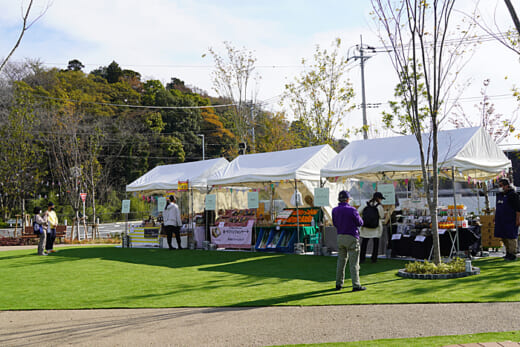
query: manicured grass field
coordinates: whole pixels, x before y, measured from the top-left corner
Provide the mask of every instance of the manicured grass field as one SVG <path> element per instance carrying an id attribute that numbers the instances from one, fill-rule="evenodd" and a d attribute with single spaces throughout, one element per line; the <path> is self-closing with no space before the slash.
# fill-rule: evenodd
<path id="1" fill-rule="evenodd" d="M 383 339 L 367 341 L 362 341 L 338 343 L 333 343 L 305 345 L 291 345 L 294 346 L 315 346 L 338 347 L 363 346 L 364 347 L 398 347 L 405 346 L 409 347 L 430 346 L 444 346 L 458 344 L 485 343 L 488 342 L 503 342 L 507 341 L 518 342 L 520 341 L 520 331 L 511 331 L 513 332 L 486 333 L 463 335 L 436 336 L 419 338 L 397 339 Z"/>
<path id="2" fill-rule="evenodd" d="M 0 252 L 0 310 L 113 308 L 195 307 L 210 306 L 328 305 L 406 303 L 520 301 L 520 262 L 506 262 L 500 258 L 489 258 L 473 262 L 481 269 L 481 275 L 449 280 L 420 280 L 404 279 L 396 276 L 397 270 L 404 267 L 405 261 L 381 259 L 377 264 L 368 263 L 361 266 L 361 281 L 368 291 L 352 293 L 348 287 L 339 292 L 334 290 L 336 257 L 308 256 L 244 252 L 200 251 L 196 250 L 170 251 L 163 249 L 123 249 L 110 246 L 94 246 L 90 247 L 58 247 L 58 252 L 46 257 L 37 256 L 35 250 L 21 250 Z M 347 266 L 346 286 L 350 285 Z"/>

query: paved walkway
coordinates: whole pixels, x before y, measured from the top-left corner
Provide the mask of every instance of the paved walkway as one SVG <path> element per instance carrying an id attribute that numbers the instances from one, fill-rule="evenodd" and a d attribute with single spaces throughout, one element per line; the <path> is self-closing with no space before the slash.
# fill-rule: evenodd
<path id="1" fill-rule="evenodd" d="M 520 330 L 520 302 L 507 303 L 375 305 L 295 307 L 221 308 L 118 309 L 106 310 L 0 311 L 0 346 L 63 346 L 67 345 L 84 346 L 162 346 L 166 345 L 193 346 L 265 346 L 285 344 L 357 341 L 387 338 L 402 338 Z"/>

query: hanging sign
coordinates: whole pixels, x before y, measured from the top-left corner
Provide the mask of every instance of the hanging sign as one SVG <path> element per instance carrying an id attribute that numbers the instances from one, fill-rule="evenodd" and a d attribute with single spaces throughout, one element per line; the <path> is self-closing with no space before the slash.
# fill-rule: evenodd
<path id="1" fill-rule="evenodd" d="M 165 209 L 166 205 L 166 198 L 164 197 L 158 197 L 157 202 L 157 207 L 158 211 L 163 211 Z"/>
<path id="2" fill-rule="evenodd" d="M 259 199 L 258 192 L 254 191 L 252 192 L 248 192 L 247 194 L 248 204 L 248 208 L 250 209 L 259 207 Z"/>
<path id="3" fill-rule="evenodd" d="M 212 211 L 216 210 L 216 194 L 207 194 L 205 200 L 205 209 L 208 210 L 212 210 Z"/>
<path id="4" fill-rule="evenodd" d="M 130 200 L 122 200 L 122 212 L 120 213 L 125 214 L 126 212 L 126 214 L 130 213 Z"/>
<path id="5" fill-rule="evenodd" d="M 314 191 L 314 206 L 328 206 L 330 205 L 329 198 L 329 188 L 315 188 Z"/>
<path id="6" fill-rule="evenodd" d="M 80 195 L 82 202 L 85 202 L 87 194 L 88 193 L 80 193 Z"/>
<path id="7" fill-rule="evenodd" d="M 188 191 L 188 181 L 178 181 L 178 191 Z"/>
<path id="8" fill-rule="evenodd" d="M 377 191 L 381 192 L 385 199 L 382 202 L 383 205 L 395 205 L 395 188 L 393 184 L 391 183 L 387 184 L 383 184 L 379 183 L 377 186 Z"/>

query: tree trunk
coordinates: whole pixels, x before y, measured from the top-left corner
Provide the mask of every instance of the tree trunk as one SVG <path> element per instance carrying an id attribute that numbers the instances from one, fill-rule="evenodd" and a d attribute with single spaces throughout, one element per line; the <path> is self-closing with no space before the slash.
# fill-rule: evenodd
<path id="1" fill-rule="evenodd" d="M 516 29 L 518 33 L 519 36 L 520 34 L 520 21 L 512 4 L 510 0 L 504 0 L 505 3 L 508 9 L 514 24 Z"/>

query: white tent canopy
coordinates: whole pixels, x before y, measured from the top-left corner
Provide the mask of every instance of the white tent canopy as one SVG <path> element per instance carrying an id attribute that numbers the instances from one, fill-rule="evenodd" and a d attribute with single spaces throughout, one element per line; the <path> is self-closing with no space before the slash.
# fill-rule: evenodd
<path id="1" fill-rule="evenodd" d="M 313 205 L 308 203 L 309 199 L 314 197 L 314 188 L 320 187 L 320 169 L 338 154 L 328 145 L 316 146 L 282 151 L 252 154 L 239 156 L 229 163 L 225 169 L 215 174 L 208 179 L 208 183 L 213 186 L 232 185 L 238 185 L 250 187 L 261 187 L 270 182 L 276 183 L 276 191 L 288 206 L 293 206 L 290 201 L 295 189 L 295 181 L 298 181 L 298 189 L 301 193 L 304 201 L 303 207 L 308 207 Z M 337 185 L 327 181 L 326 187 L 330 188 L 331 204 L 334 204 L 337 196 Z"/>
<path id="2" fill-rule="evenodd" d="M 316 146 L 282 151 L 252 154 L 239 156 L 232 161 L 225 169 L 215 174 L 208 179 L 208 183 L 212 185 L 229 185 L 253 182 L 274 182 L 286 180 L 320 180 L 320 169 L 337 154 L 329 145 Z"/>
<path id="3" fill-rule="evenodd" d="M 126 191 L 130 192 L 141 191 L 168 190 L 173 190 L 177 189 L 178 181 L 189 181 L 189 187 L 201 190 L 205 190 L 208 185 L 207 179 L 211 175 L 227 166 L 229 162 L 224 158 L 214 159 L 192 162 L 157 166 L 133 182 L 126 186 Z"/>
<path id="4" fill-rule="evenodd" d="M 350 177 L 373 181 L 378 181 L 384 179 L 398 179 L 418 177 L 422 176 L 421 163 L 418 144 L 415 135 L 353 141 L 321 170 L 322 177 Z M 493 178 L 499 173 L 511 167 L 511 162 L 483 128 L 478 127 L 438 131 L 438 167 L 448 169 L 448 173 L 451 178 L 451 168 L 455 167 L 455 180 L 465 180 L 469 177 L 479 180 L 485 180 Z M 424 149 L 428 146 L 430 134 L 422 134 Z"/>

